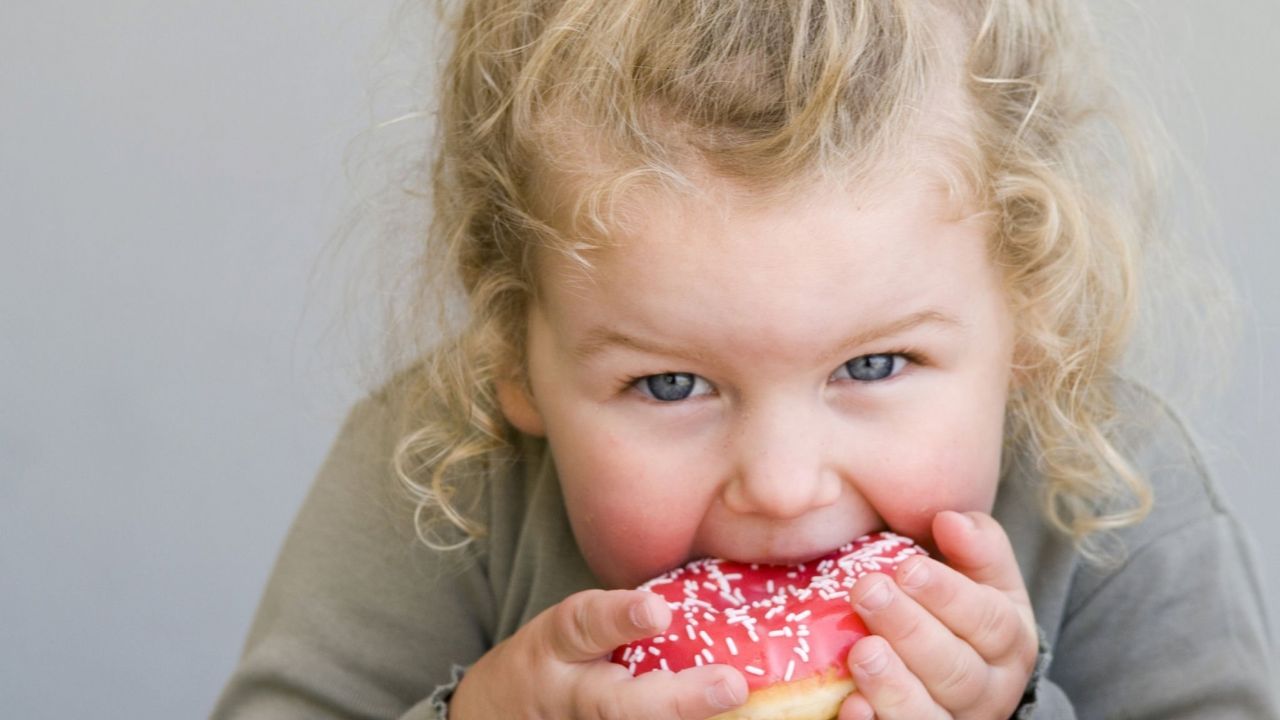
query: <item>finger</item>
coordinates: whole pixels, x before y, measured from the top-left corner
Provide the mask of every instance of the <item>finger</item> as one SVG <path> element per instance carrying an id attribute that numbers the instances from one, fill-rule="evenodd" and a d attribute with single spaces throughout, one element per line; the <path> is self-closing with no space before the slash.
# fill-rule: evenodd
<path id="1" fill-rule="evenodd" d="M 876 720 L 927 720 L 948 718 L 948 714 L 931 696 L 921 680 L 906 667 L 886 639 L 872 635 L 858 641 L 850 651 L 848 662 L 859 696 L 873 709 Z M 842 709 L 841 717 L 858 717 L 857 712 L 865 712 L 857 699 L 846 702 L 850 710 Z"/>
<path id="2" fill-rule="evenodd" d="M 875 711 L 868 700 L 856 690 L 844 699 L 839 709 L 838 720 L 874 720 Z"/>
<path id="3" fill-rule="evenodd" d="M 1013 656 L 1034 661 L 1036 646 L 1034 626 L 1029 606 L 1021 605 L 1006 593 L 989 586 L 978 584 L 956 570 L 929 558 L 910 558 L 898 568 L 896 576 L 899 589 L 969 645 L 988 663 L 995 663 Z"/>
<path id="4" fill-rule="evenodd" d="M 748 694 L 747 684 L 741 673 L 725 665 L 710 665 L 692 668 L 676 673 L 665 671 L 652 671 L 633 678 L 620 666 L 602 663 L 583 675 L 576 689 L 576 717 L 624 720 L 659 717 L 677 720 L 703 720 L 737 707 L 746 701 Z"/>
<path id="5" fill-rule="evenodd" d="M 932 528 L 935 542 L 950 566 L 975 582 L 993 587 L 1019 599 L 1028 597 L 1012 546 L 1002 527 L 988 514 L 976 512 L 961 513 L 945 510 L 935 515 Z"/>
<path id="6" fill-rule="evenodd" d="M 586 590 L 570 596 L 535 619 L 544 645 L 554 657 L 567 662 L 583 662 L 598 659 L 623 644 L 651 636 L 665 629 L 671 620 L 670 610 L 658 595 L 644 591 L 626 590 Z"/>
<path id="7" fill-rule="evenodd" d="M 887 641 L 906 668 L 916 676 L 935 700 L 946 708 L 968 708 L 980 701 L 988 683 L 988 663 L 973 646 L 959 637 L 939 618 L 908 595 L 886 576 L 873 574 L 859 580 L 851 594 L 856 609 L 870 630 Z M 973 591 L 980 589 L 999 594 L 993 589 L 979 586 L 961 577 Z M 1000 605 L 1009 606 L 1009 600 L 1000 595 Z"/>

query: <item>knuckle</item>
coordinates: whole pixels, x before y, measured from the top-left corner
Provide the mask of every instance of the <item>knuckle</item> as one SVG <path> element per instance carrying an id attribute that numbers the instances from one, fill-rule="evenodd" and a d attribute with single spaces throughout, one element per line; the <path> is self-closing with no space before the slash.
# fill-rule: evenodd
<path id="1" fill-rule="evenodd" d="M 594 649 L 595 629 L 592 617 L 592 609 L 594 596 L 601 591 L 592 590 L 582 592 L 571 596 L 557 606 L 555 627 L 561 641 L 571 650 L 588 652 Z"/>
<path id="2" fill-rule="evenodd" d="M 878 711 L 900 711 L 911 707 L 915 704 L 911 687 L 900 678 L 884 678 L 873 703 Z M 898 715 L 909 716 L 901 712 L 897 712 Z"/>
<path id="3" fill-rule="evenodd" d="M 980 637 L 984 638 L 991 644 L 998 647 L 1007 648 L 1014 638 L 1017 628 L 1017 624 L 1007 605 L 1007 600 L 997 591 L 991 588 L 986 601 L 982 603 L 982 616 L 978 625 Z"/>
<path id="4" fill-rule="evenodd" d="M 940 607 L 945 607 L 957 601 L 960 595 L 961 587 L 959 583 L 955 582 L 956 578 L 947 576 L 944 572 L 937 573 L 943 580 L 931 583 L 932 587 L 933 602 Z"/>
<path id="5" fill-rule="evenodd" d="M 621 693 L 602 691 L 599 684 L 580 675 L 578 681 L 574 683 L 570 692 L 571 707 L 575 709 L 573 717 L 594 720 L 623 720 L 627 717 L 625 713 L 624 702 Z"/>
<path id="6" fill-rule="evenodd" d="M 705 716 L 697 702 L 690 695 L 688 683 L 682 682 L 687 676 L 663 670 L 655 670 L 643 675 L 640 682 L 635 688 L 637 696 L 643 698 L 644 713 L 640 717 L 659 717 L 671 720 L 688 720 Z"/>
<path id="7" fill-rule="evenodd" d="M 696 707 L 690 707 L 696 704 L 681 694 L 673 694 L 669 699 L 667 703 L 667 712 L 662 716 L 676 720 L 688 720 L 699 716 Z"/>
<path id="8" fill-rule="evenodd" d="M 596 694 L 595 710 L 594 717 L 598 720 L 625 720 L 627 716 L 622 699 L 615 694 L 611 693 Z"/>
<path id="9" fill-rule="evenodd" d="M 958 653 L 951 662 L 949 669 L 938 684 L 937 689 L 939 695 L 953 698 L 956 704 L 963 707 L 971 705 L 981 697 L 985 688 L 985 683 L 980 678 L 978 668 L 970 657 Z"/>
<path id="10" fill-rule="evenodd" d="M 910 643 L 919 640 L 923 640 L 927 627 L 920 613 L 908 613 L 901 619 L 901 623 L 894 634 L 895 643 Z"/>

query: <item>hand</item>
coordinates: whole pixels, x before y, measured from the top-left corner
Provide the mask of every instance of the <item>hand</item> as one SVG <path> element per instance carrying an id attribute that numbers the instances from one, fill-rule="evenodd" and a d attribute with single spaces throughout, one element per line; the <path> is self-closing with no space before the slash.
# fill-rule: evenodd
<path id="1" fill-rule="evenodd" d="M 676 720 L 703 720 L 744 703 L 747 697 L 747 685 L 741 674 L 726 665 L 706 665 L 675 673 L 655 671 L 633 678 L 627 669 L 606 659 L 615 647 L 663 632 L 671 622 L 671 612 L 659 595 L 635 590 L 589 590 L 575 594 L 538 615 L 515 634 L 490 650 L 468 670 L 450 702 L 450 720 L 525 718 L 544 720 L 620 720 L 661 717 Z"/>
<path id="2" fill-rule="evenodd" d="M 839 720 L 963 718 L 968 719 L 1009 718 L 1015 711 L 1032 672 L 1037 654 L 1037 636 L 1032 608 L 1008 538 L 998 523 L 987 514 L 942 512 L 933 521 L 934 541 L 951 566 L 926 557 L 911 558 L 898 567 L 893 578 L 878 573 L 860 579 L 851 593 L 855 608 L 873 634 L 859 641 L 849 653 L 848 664 L 858 689 L 842 705 Z"/>

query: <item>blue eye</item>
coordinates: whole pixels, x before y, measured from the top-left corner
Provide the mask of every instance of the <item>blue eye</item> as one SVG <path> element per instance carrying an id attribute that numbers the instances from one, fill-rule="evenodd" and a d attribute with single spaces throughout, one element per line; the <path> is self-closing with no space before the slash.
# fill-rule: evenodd
<path id="1" fill-rule="evenodd" d="M 875 354 L 859 356 L 843 364 L 835 375 L 846 374 L 851 379 L 863 382 L 868 382 L 882 380 L 897 374 L 906 364 L 906 358 L 901 354 Z"/>
<path id="2" fill-rule="evenodd" d="M 655 399 L 665 402 L 672 402 L 686 399 L 691 396 L 700 381 L 704 383 L 699 377 L 691 373 L 663 373 L 640 378 L 634 385 L 639 389 Z"/>

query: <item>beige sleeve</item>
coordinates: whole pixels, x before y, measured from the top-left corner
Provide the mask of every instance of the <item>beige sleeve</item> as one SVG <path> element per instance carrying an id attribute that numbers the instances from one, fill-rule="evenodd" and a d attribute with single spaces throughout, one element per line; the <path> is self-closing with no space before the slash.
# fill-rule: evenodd
<path id="1" fill-rule="evenodd" d="M 319 718 L 432 718 L 438 715 L 431 697 L 436 688 L 452 684 L 454 667 L 471 665 L 491 643 L 495 610 L 481 546 L 462 560 L 430 551 L 413 535 L 412 506 L 398 488 L 388 466 L 394 439 L 392 409 L 376 396 L 359 404 L 348 417 L 287 536 L 260 603 L 241 658 L 211 715 L 216 720 Z"/>

